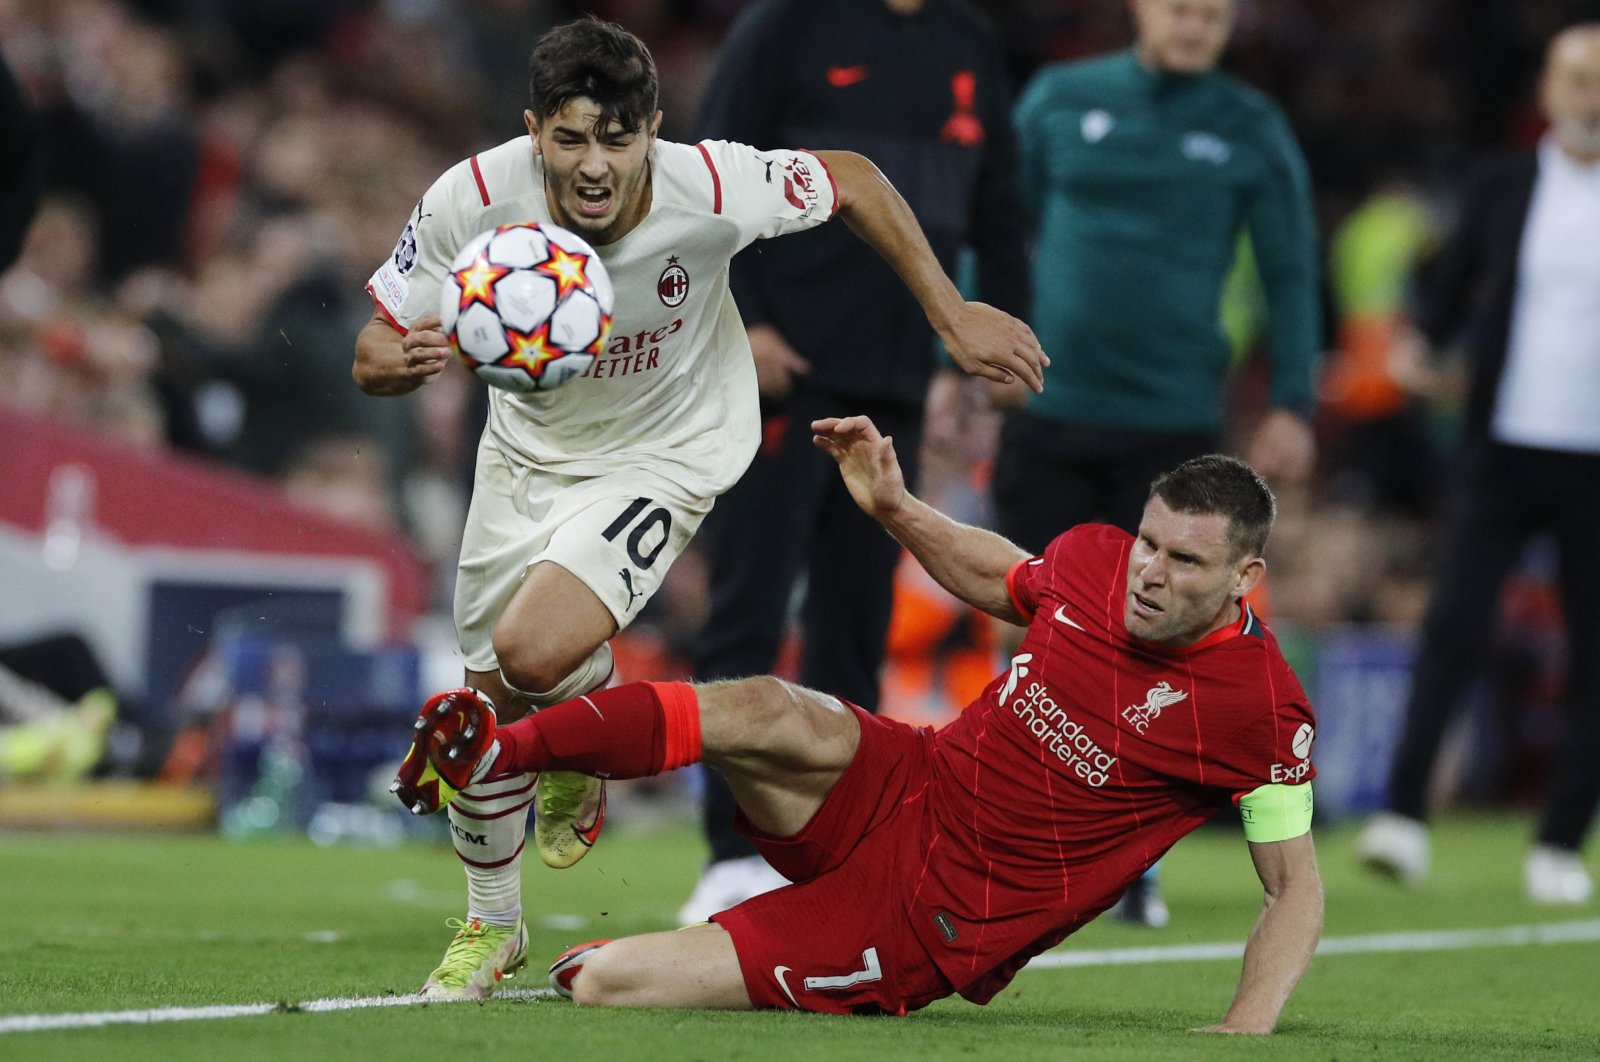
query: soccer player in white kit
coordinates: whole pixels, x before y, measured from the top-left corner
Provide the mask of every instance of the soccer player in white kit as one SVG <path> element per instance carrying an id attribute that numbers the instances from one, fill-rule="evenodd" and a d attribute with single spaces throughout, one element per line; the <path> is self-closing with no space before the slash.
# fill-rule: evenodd
<path id="1" fill-rule="evenodd" d="M 439 375 L 451 355 L 436 312 L 446 265 L 470 238 L 500 223 L 553 221 L 593 244 L 616 288 L 615 324 L 608 350 L 587 373 L 553 393 L 493 391 L 463 540 L 454 607 L 467 684 L 488 696 L 503 722 L 600 687 L 612 677 L 610 639 L 639 613 L 714 502 L 743 473 L 760 440 L 754 363 L 728 285 L 729 259 L 754 240 L 807 229 L 838 215 L 892 265 L 917 297 L 956 363 L 970 373 L 1039 390 L 1044 354 L 1027 325 L 991 307 L 964 301 L 940 268 L 908 206 L 868 160 L 849 152 L 766 150 L 721 141 L 687 145 L 660 141 L 655 66 L 645 45 L 617 25 L 586 17 L 542 35 L 531 54 L 531 108 L 524 115 L 529 134 L 462 161 L 443 174 L 418 202 L 392 256 L 370 278 L 376 312 L 357 338 L 353 376 L 369 395 L 405 395 Z M 535 847 L 549 866 L 571 866 L 592 846 L 605 816 L 603 782 L 583 775 L 547 772 L 467 788 L 448 807 L 453 839 L 468 880 L 468 915 L 422 992 L 435 998 L 484 998 L 525 961 L 520 867 L 528 803 L 536 801 Z M 428 783 L 426 758 L 411 755 L 401 767 L 397 791 Z"/>

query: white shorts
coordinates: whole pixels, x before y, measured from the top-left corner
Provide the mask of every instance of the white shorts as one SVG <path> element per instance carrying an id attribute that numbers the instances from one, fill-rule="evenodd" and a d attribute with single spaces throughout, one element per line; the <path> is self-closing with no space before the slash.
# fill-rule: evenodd
<path id="1" fill-rule="evenodd" d="M 654 593 L 711 508 L 715 498 L 698 496 L 651 469 L 632 467 L 599 476 L 575 477 L 542 472 L 509 460 L 486 434 L 479 446 L 473 494 L 464 530 L 454 598 L 454 618 L 466 669 L 493 672 L 499 668 L 492 646 L 493 629 L 532 566 L 546 560 L 560 565 L 586 585 L 612 613 L 620 629 L 625 629 Z"/>

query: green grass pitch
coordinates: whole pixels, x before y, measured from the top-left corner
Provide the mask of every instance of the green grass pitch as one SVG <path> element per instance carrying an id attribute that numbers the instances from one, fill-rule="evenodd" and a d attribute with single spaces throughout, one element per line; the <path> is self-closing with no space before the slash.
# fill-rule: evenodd
<path id="1" fill-rule="evenodd" d="M 1600 907 L 1539 909 L 1523 899 L 1519 879 L 1530 826 L 1520 817 L 1451 817 L 1436 830 L 1435 876 L 1427 888 L 1408 892 L 1364 876 L 1351 862 L 1352 828 L 1318 830 L 1330 941 L 1373 934 L 1555 924 L 1588 928 L 1588 942 L 1322 954 L 1291 1000 L 1275 1037 L 1264 1040 L 1206 1037 L 1186 1031 L 1219 1019 L 1236 984 L 1237 959 L 1029 969 L 987 1009 L 951 999 L 903 1020 L 792 1015 L 585 1011 L 546 997 L 306 1013 L 294 1004 L 335 997 L 368 998 L 414 991 L 448 941 L 444 918 L 462 914 L 461 874 L 443 842 L 390 848 L 318 848 L 297 839 L 231 843 L 214 837 L 0 833 L 0 1059 L 378 1059 L 405 1062 L 438 1059 L 932 1059 L 1509 1059 L 1600 1058 Z M 695 875 L 703 847 L 685 824 L 631 832 L 618 822 L 588 859 L 566 873 L 529 868 L 524 897 L 531 915 L 533 969 L 511 985 L 543 988 L 542 964 L 576 941 L 668 927 Z M 1163 865 L 1173 925 L 1161 931 L 1098 923 L 1066 942 L 1064 953 L 1243 941 L 1261 899 L 1242 840 L 1220 826 L 1186 838 Z M 261 1003 L 285 1005 L 259 1016 L 39 1031 L 5 1031 L 18 1016 Z"/>

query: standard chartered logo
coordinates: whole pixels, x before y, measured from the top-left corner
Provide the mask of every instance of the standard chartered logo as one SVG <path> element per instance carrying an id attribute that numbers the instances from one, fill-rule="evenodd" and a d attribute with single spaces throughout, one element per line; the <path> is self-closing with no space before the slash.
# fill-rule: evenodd
<path id="1" fill-rule="evenodd" d="M 1007 679 L 998 696 L 998 703 L 1003 707 L 1015 691 L 1018 682 L 1029 674 L 1029 669 L 1026 665 L 1032 661 L 1033 657 L 1031 653 L 1022 653 L 1014 657 L 1011 661 Z"/>
<path id="2" fill-rule="evenodd" d="M 1080 723 L 1071 720 L 1042 684 L 1035 681 L 1018 690 L 1021 680 L 1027 677 L 1031 654 L 1021 654 L 1012 661 L 1010 673 L 998 696 L 1000 706 L 1007 706 L 1048 751 L 1066 765 L 1070 772 L 1092 787 L 1102 787 L 1118 759 L 1103 750 L 1084 730 Z"/>

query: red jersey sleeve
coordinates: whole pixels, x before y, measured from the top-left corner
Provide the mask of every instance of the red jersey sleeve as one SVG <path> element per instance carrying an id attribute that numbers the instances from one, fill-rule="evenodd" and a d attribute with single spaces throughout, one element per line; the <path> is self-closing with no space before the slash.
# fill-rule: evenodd
<path id="1" fill-rule="evenodd" d="M 1072 572 L 1085 570 L 1096 571 L 1108 563 L 1120 568 L 1120 545 L 1131 538 L 1126 533 L 1108 525 L 1082 524 L 1065 531 L 1050 542 L 1042 554 L 1014 565 L 1005 580 L 1012 602 L 1025 619 L 1031 621 L 1047 591 L 1058 593 Z"/>
<path id="2" fill-rule="evenodd" d="M 1038 605 L 1038 591 L 1044 572 L 1043 557 L 1035 557 L 1019 562 L 1011 568 L 1006 577 L 1007 590 L 1013 604 L 1025 619 L 1031 621 Z"/>

